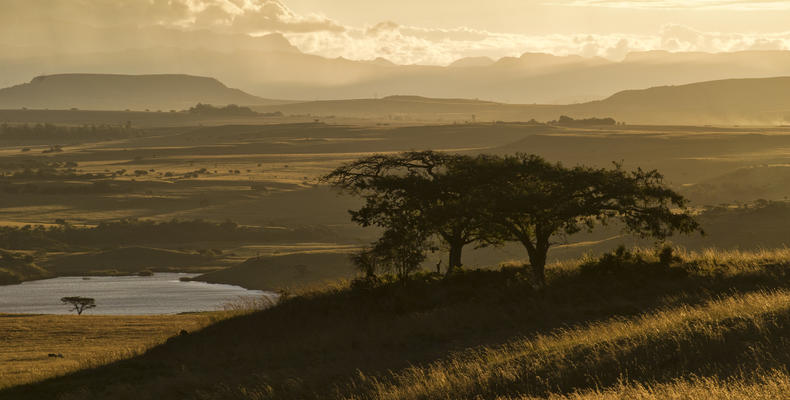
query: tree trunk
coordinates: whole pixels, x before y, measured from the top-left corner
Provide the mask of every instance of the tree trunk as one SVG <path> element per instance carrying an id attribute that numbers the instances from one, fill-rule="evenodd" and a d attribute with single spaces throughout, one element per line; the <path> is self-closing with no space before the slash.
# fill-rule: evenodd
<path id="1" fill-rule="evenodd" d="M 449 252 L 449 262 L 447 272 L 449 273 L 454 270 L 462 266 L 461 257 L 462 259 L 462 252 L 463 244 L 460 240 L 456 242 L 451 242 Z"/>
<path id="2" fill-rule="evenodd" d="M 535 281 L 535 286 L 541 290 L 546 286 L 545 273 L 545 267 L 547 259 L 548 250 L 550 246 L 549 239 L 552 234 L 541 233 L 540 229 L 536 229 L 537 233 L 534 244 L 530 237 L 526 235 L 522 235 L 519 239 L 526 249 L 528 253 L 532 275 Z"/>
<path id="3" fill-rule="evenodd" d="M 538 248 L 536 251 L 529 255 L 530 261 L 533 278 L 535 279 L 536 286 L 541 289 L 545 287 L 546 284 L 545 279 L 545 267 L 547 256 L 547 249 L 541 252 Z"/>
<path id="4" fill-rule="evenodd" d="M 551 235 L 538 231 L 534 248 L 530 255 L 530 262 L 532 269 L 533 276 L 539 289 L 543 289 L 546 285 L 545 274 L 545 266 L 546 264 L 548 251 L 550 246 L 549 239 Z"/>

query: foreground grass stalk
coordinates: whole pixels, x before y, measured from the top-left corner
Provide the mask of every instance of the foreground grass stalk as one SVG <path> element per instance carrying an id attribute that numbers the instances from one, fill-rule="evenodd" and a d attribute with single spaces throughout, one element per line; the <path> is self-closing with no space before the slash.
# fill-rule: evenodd
<path id="1" fill-rule="evenodd" d="M 452 393 L 453 398 L 493 397 L 507 393 L 541 396 L 570 393 L 579 388 L 612 384 L 623 379 L 663 379 L 682 375 L 685 371 L 696 370 L 702 373 L 727 373 L 715 363 L 735 357 L 768 358 L 769 354 L 756 354 L 760 346 L 769 346 L 780 336 L 776 333 L 790 330 L 790 291 L 755 293 L 713 301 L 701 306 L 669 309 L 631 319 L 617 319 L 580 328 L 560 330 L 548 335 L 513 341 L 506 345 L 494 348 L 485 347 L 467 352 L 422 368 L 413 367 L 393 374 L 391 378 L 366 380 L 363 375 L 355 386 L 368 388 L 369 392 L 349 395 L 347 399 L 441 399 Z M 787 359 L 788 351 L 784 349 L 783 354 L 773 354 L 778 358 Z"/>

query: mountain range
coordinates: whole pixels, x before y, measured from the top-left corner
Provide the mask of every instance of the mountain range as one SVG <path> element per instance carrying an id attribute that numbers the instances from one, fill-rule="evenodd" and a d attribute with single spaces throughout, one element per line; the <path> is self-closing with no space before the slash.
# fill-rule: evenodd
<path id="1" fill-rule="evenodd" d="M 790 123 L 790 76 L 772 78 L 734 79 L 710 81 L 674 86 L 663 86 L 637 90 L 622 91 L 602 100 L 566 105 L 539 105 L 509 104 L 477 100 L 455 99 L 438 99 L 415 96 L 391 96 L 380 99 L 366 99 L 299 102 L 269 106 L 253 107 L 261 111 L 279 111 L 289 114 L 308 114 L 371 118 L 454 121 L 526 121 L 533 119 L 540 121 L 554 120 L 563 114 L 575 118 L 612 117 L 619 121 L 632 123 L 666 125 L 683 124 L 691 125 L 710 124 L 776 125 Z"/>
<path id="2" fill-rule="evenodd" d="M 774 125 L 790 123 L 790 77 L 716 80 L 682 85 L 653 87 L 645 89 L 620 91 L 602 100 L 567 105 L 511 104 L 471 99 L 449 98 L 431 98 L 420 96 L 389 96 L 378 99 L 373 98 L 344 100 L 298 101 L 272 100 L 255 96 L 238 89 L 229 88 L 214 78 L 182 75 L 61 74 L 34 78 L 31 82 L 0 90 L 0 108 L 119 110 L 182 110 L 200 103 L 218 105 L 235 104 L 249 106 L 260 112 L 281 112 L 287 115 L 312 115 L 318 117 L 344 117 L 394 120 L 456 122 L 525 121 L 531 120 L 549 121 L 565 115 L 575 118 L 610 117 L 629 123 L 668 125 L 683 124 L 689 125 L 712 124 Z"/>
<path id="3" fill-rule="evenodd" d="M 350 60 L 342 58 L 329 58 L 303 53 L 279 33 L 255 37 L 236 34 L 219 35 L 205 31 L 186 32 L 164 28 L 101 30 L 83 26 L 69 26 L 55 31 L 68 33 L 56 38 L 34 30 L 5 41 L 0 39 L 0 87 L 31 80 L 34 76 L 66 73 L 181 74 L 213 77 L 233 87 L 243 88 L 250 93 L 266 98 L 301 100 L 321 100 L 383 97 L 397 95 L 414 95 L 437 98 L 476 98 L 505 103 L 537 104 L 565 104 L 601 100 L 619 91 L 669 85 L 679 85 L 718 79 L 760 78 L 790 75 L 790 51 L 746 51 L 725 53 L 677 52 L 655 51 L 630 53 L 622 60 L 530 53 L 495 60 L 485 57 L 462 58 L 446 66 L 398 65 L 382 58 L 371 60 Z M 63 51 L 43 52 L 40 46 L 58 44 Z M 112 38 L 111 42 L 101 42 L 103 37 Z"/>

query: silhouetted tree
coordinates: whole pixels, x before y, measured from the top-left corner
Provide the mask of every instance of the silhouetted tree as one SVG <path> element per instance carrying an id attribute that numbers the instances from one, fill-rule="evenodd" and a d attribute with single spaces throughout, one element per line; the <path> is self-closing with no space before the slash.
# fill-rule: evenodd
<path id="1" fill-rule="evenodd" d="M 86 297 L 72 296 L 74 297 L 65 297 L 61 298 L 61 302 L 65 304 L 69 304 L 73 307 L 70 311 L 76 311 L 80 315 L 87 309 L 96 308 L 95 299 Z"/>
<path id="2" fill-rule="evenodd" d="M 464 171 L 456 172 L 469 177 L 469 187 L 479 204 L 478 210 L 499 226 L 499 240 L 516 240 L 526 248 L 536 283 L 542 287 L 545 283 L 545 265 L 552 238 L 558 235 L 570 235 L 585 229 L 591 230 L 613 218 L 623 220 L 626 230 L 644 237 L 664 238 L 676 232 L 688 233 L 700 230 L 700 226 L 685 209 L 687 200 L 664 185 L 662 175 L 655 171 L 625 171 L 617 163 L 613 169 L 581 167 L 567 168 L 558 163 L 552 164 L 535 155 L 520 154 L 506 157 L 482 155 L 467 164 Z"/>
<path id="3" fill-rule="evenodd" d="M 406 225 L 399 225 L 387 229 L 379 240 L 375 244 L 373 248 L 373 253 L 380 261 L 380 265 L 385 271 L 393 273 L 401 280 L 403 280 L 415 271 L 419 269 L 421 263 L 425 260 L 427 251 L 430 245 L 425 232 Z"/>
<path id="4" fill-rule="evenodd" d="M 382 261 L 380 257 L 373 248 L 368 247 L 351 254 L 350 259 L 352 263 L 357 269 L 359 272 L 363 273 L 366 278 L 371 278 L 375 277 L 377 271 L 381 266 Z"/>
<path id="5" fill-rule="evenodd" d="M 403 237 L 406 230 L 411 230 L 413 235 L 427 237 L 438 235 L 446 244 L 449 249 L 449 271 L 461 265 L 462 248 L 466 245 L 478 241 L 487 231 L 481 227 L 486 223 L 479 218 L 480 214 L 470 209 L 473 203 L 472 198 L 468 196 L 468 182 L 465 177 L 452 173 L 456 165 L 469 157 L 427 151 L 402 153 L 397 155 L 374 155 L 341 166 L 322 179 L 348 192 L 361 196 L 366 201 L 362 209 L 349 211 L 353 220 L 363 226 L 378 226 L 392 231 L 392 235 Z"/>

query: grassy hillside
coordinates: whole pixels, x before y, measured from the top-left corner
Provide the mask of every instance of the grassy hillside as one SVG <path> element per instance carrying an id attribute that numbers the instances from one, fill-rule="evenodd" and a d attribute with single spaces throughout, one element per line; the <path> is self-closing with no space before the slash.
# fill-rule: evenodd
<path id="1" fill-rule="evenodd" d="M 140 354 L 146 349 L 162 342 L 167 338 L 177 334 L 182 330 L 193 331 L 209 324 L 212 320 L 212 314 L 139 316 L 55 315 L 36 315 L 0 314 L 0 359 L 1 370 L 0 379 L 0 388 L 31 382 L 106 363 Z M 49 354 L 59 354 L 63 357 L 50 357 Z"/>
<path id="2" fill-rule="evenodd" d="M 0 250 L 0 285 L 18 283 L 26 280 L 41 279 L 49 277 L 53 275 L 51 272 L 37 265 L 34 261 L 34 257 L 24 252 L 13 252 Z"/>
<path id="3" fill-rule="evenodd" d="M 295 399 L 572 398 L 614 398 L 636 394 L 653 399 L 672 392 L 679 398 L 708 390 L 741 398 L 778 397 L 787 386 L 786 366 L 790 363 L 790 350 L 785 339 L 790 331 L 790 249 L 753 253 L 687 253 L 660 259 L 651 251 L 615 253 L 551 267 L 547 290 L 536 293 L 517 267 L 495 271 L 468 271 L 446 278 L 426 274 L 404 282 L 356 284 L 286 298 L 277 307 L 224 321 L 171 341 L 132 359 L 1 392 L 2 398 L 90 398 L 147 399 L 177 398 L 196 399 Z"/>
<path id="4" fill-rule="evenodd" d="M 216 265 L 219 261 L 207 254 L 197 254 L 189 252 L 141 247 L 124 247 L 122 248 L 105 250 L 101 251 L 70 254 L 58 257 L 54 257 L 45 264 L 47 270 L 59 276 L 72 275 L 92 275 L 110 273 L 135 273 L 147 270 L 166 271 L 173 268 L 179 271 L 195 270 L 210 265 Z"/>
<path id="5" fill-rule="evenodd" d="M 276 256 L 251 258 L 240 264 L 221 270 L 207 273 L 194 278 L 197 281 L 238 285 L 250 289 L 269 290 L 269 291 L 309 286 L 314 286 L 344 278 L 350 278 L 354 276 L 355 272 L 347 253 L 337 252 L 310 252 Z"/>
<path id="6" fill-rule="evenodd" d="M 630 90 L 619 92 L 604 100 L 587 103 L 579 107 L 579 111 L 589 114 L 600 112 L 607 112 L 626 120 L 642 123 L 661 123 L 662 120 L 677 123 L 686 123 L 692 121 L 716 124 L 728 123 L 737 124 L 783 124 L 790 121 L 790 99 L 786 94 L 790 86 L 790 77 L 776 77 L 772 78 L 716 80 L 676 86 L 662 86 L 639 90 Z"/>

